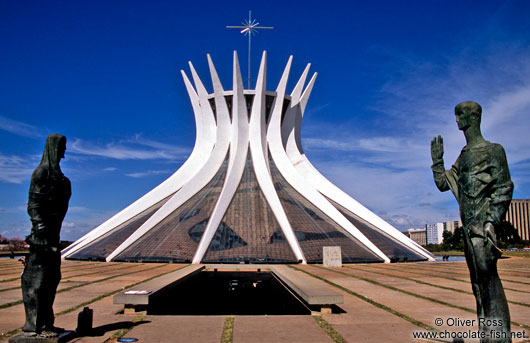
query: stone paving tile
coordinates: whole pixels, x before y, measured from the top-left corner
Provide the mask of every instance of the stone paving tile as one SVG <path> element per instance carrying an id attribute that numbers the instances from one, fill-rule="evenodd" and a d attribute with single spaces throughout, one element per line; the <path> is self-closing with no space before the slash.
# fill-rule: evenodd
<path id="1" fill-rule="evenodd" d="M 6 309 L 0 310 L 0 336 L 15 329 L 19 328 L 23 326 L 25 322 L 25 318 L 24 307 L 21 305 L 16 306 Z"/>
<path id="2" fill-rule="evenodd" d="M 333 342 L 331 338 L 323 331 L 312 316 L 236 316 L 234 322 L 234 328 L 233 343 L 261 343 L 278 342 L 301 343 L 316 343 Z"/>
<path id="3" fill-rule="evenodd" d="M 412 339 L 412 331 L 426 331 L 418 327 L 411 329 L 398 324 L 388 323 L 381 324 L 379 323 L 367 323 L 365 324 L 337 324 L 332 326 L 349 342 L 381 342 L 404 343 L 409 343 L 414 342 Z"/>
<path id="4" fill-rule="evenodd" d="M 1 275 L 0 282 L 2 283 L 11 281 L 11 279 L 18 278 L 20 277 L 20 273 L 23 271 L 21 270 L 22 271 L 18 271 L 6 273 L 2 273 Z"/>
<path id="5" fill-rule="evenodd" d="M 135 326 L 125 337 L 139 338 L 139 342 L 160 343 L 176 342 L 191 343 L 195 342 L 214 343 L 220 343 L 225 317 L 223 316 L 151 316 L 149 315 L 144 318 L 145 323 Z"/>
<path id="6" fill-rule="evenodd" d="M 351 342 L 377 341 L 378 342 L 405 342 L 409 343 L 411 340 L 412 332 L 420 329 L 419 327 L 405 320 L 354 296 L 339 290 L 339 293 L 344 294 L 344 303 L 338 306 L 346 313 L 334 314 L 327 314 L 322 316 L 346 341 Z M 392 328 L 389 330 L 373 330 L 377 327 Z"/>
<path id="7" fill-rule="evenodd" d="M 21 285 L 21 281 L 17 279 L 17 280 L 12 281 L 3 283 L 0 284 L 0 290 L 7 289 L 15 287 L 20 287 Z M 2 295 L 0 291 L 0 298 L 1 300 L 2 299 Z M 0 301 L 1 303 L 2 301 L 0 300 Z"/>

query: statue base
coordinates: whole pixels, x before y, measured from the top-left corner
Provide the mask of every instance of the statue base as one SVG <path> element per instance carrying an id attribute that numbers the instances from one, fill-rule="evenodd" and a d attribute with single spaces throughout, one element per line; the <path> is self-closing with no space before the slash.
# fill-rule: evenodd
<path id="1" fill-rule="evenodd" d="M 26 336 L 23 334 L 21 334 L 11 337 L 8 342 L 11 343 L 64 343 L 72 339 L 75 335 L 75 331 L 66 331 L 61 333 L 56 337 L 50 337 Z"/>

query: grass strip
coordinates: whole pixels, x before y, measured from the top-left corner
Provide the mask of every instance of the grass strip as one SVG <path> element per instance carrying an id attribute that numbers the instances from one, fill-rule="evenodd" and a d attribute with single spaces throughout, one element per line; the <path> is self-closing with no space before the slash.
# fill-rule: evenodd
<path id="1" fill-rule="evenodd" d="M 108 343 L 113 342 L 113 341 L 123 337 L 124 336 L 133 329 L 136 325 L 138 323 L 144 320 L 145 316 L 141 315 L 133 319 L 131 327 L 125 328 L 120 329 L 116 332 L 109 338 L 102 343 Z"/>
<path id="2" fill-rule="evenodd" d="M 126 286 L 104 294 L 82 303 L 69 308 L 55 314 L 56 317 L 69 313 L 93 303 L 105 298 L 113 295 L 123 291 L 130 288 L 134 287 L 139 284 L 146 282 L 173 272 L 179 269 L 174 269 L 176 270 L 171 270 L 151 277 L 134 283 Z M 7 338 L 21 332 L 22 328 L 16 329 L 3 334 L 0 334 L 0 339 Z M 152 270 L 161 266 L 156 267 L 151 269 Z"/>
<path id="3" fill-rule="evenodd" d="M 232 315 L 225 318 L 222 334 L 220 343 L 232 343 L 233 341 L 234 318 L 234 316 Z"/>
<path id="4" fill-rule="evenodd" d="M 19 328 L 5 333 L 0 333 L 0 339 L 5 338 L 7 338 L 16 335 L 20 333 L 22 333 L 22 327 Z"/>
<path id="5" fill-rule="evenodd" d="M 0 283 L 3 283 L 12 281 L 19 280 L 20 278 L 20 274 L 18 277 L 7 279 L 0 280 Z"/>
<path id="6" fill-rule="evenodd" d="M 7 303 L 0 305 L 0 309 L 6 308 L 17 305 L 23 303 L 23 300 L 18 300 L 16 301 L 15 301 Z"/>
<path id="7" fill-rule="evenodd" d="M 344 287 L 339 285 L 319 276 L 291 265 L 289 267 L 302 272 L 322 281 L 345 292 L 373 305 L 374 306 L 386 311 L 403 319 L 417 326 L 427 330 L 435 332 L 440 332 L 435 328 L 429 325 L 415 319 L 377 302 L 362 295 L 354 292 Z"/>
<path id="8" fill-rule="evenodd" d="M 18 289 L 22 286 L 16 286 L 14 287 L 2 289 L 0 289 L 0 293 L 3 292 L 16 289 Z"/>
<path id="9" fill-rule="evenodd" d="M 525 258 L 530 258 L 530 251 L 504 251 L 504 255 L 509 256 L 513 256 Z"/>
<path id="10" fill-rule="evenodd" d="M 463 290 L 445 286 L 438 285 L 406 277 L 402 276 L 398 276 L 391 274 L 379 272 L 368 270 L 362 268 L 350 266 L 345 266 L 346 268 L 354 270 L 359 270 L 365 272 L 397 278 L 406 280 L 414 282 L 420 284 L 438 288 L 465 294 L 473 295 L 473 293 L 468 291 Z M 524 303 L 508 300 L 508 303 L 514 304 L 527 307 L 530 307 L 530 304 Z"/>
<path id="11" fill-rule="evenodd" d="M 346 341 L 329 323 L 324 319 L 320 316 L 314 316 L 314 317 L 316 321 L 319 325 L 332 339 L 335 343 L 346 343 Z"/>
<path id="12" fill-rule="evenodd" d="M 78 288 L 97 283 L 109 280 L 118 277 L 126 275 L 129 275 L 141 272 L 148 270 L 151 270 L 159 268 L 164 266 L 166 265 L 160 265 L 149 269 L 144 269 L 136 271 L 115 275 L 89 282 L 82 283 L 68 287 L 62 289 L 57 291 L 57 293 L 60 293 L 72 290 L 73 289 Z M 0 309 L 6 308 L 24 303 L 22 299 L 16 301 L 8 303 L 2 304 L 0 305 Z"/>

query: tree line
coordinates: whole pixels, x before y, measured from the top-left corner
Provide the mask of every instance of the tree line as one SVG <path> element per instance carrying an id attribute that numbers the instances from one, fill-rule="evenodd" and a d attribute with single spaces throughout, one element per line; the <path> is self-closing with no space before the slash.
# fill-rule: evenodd
<path id="1" fill-rule="evenodd" d="M 530 241 L 521 239 L 516 228 L 508 221 L 503 221 L 496 229 L 497 242 L 500 249 L 515 248 L 521 249 L 526 246 L 530 245 Z M 440 244 L 427 244 L 426 247 L 429 251 L 434 252 L 455 250 L 458 251 L 463 251 L 464 247 L 463 236 L 464 232 L 462 227 L 454 229 L 454 232 L 446 231 L 443 232 L 443 242 Z"/>

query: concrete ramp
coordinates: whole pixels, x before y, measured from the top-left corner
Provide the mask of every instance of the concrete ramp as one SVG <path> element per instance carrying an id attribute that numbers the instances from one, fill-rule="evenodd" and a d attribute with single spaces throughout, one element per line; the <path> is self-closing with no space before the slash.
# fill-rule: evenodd
<path id="1" fill-rule="evenodd" d="M 308 276 L 285 265 L 279 265 L 270 267 L 271 272 L 309 305 L 313 307 L 319 307 L 321 313 L 331 313 L 331 307 L 336 304 L 342 304 L 344 301 L 344 297 L 330 288 L 327 284 L 320 280 Z"/>
<path id="2" fill-rule="evenodd" d="M 188 266 L 138 285 L 132 288 L 115 295 L 113 299 L 114 304 L 123 304 L 125 308 L 124 311 L 125 314 L 138 311 L 148 306 L 150 301 L 157 293 L 174 286 L 186 280 L 195 275 L 204 269 L 204 265 L 190 265 Z"/>

